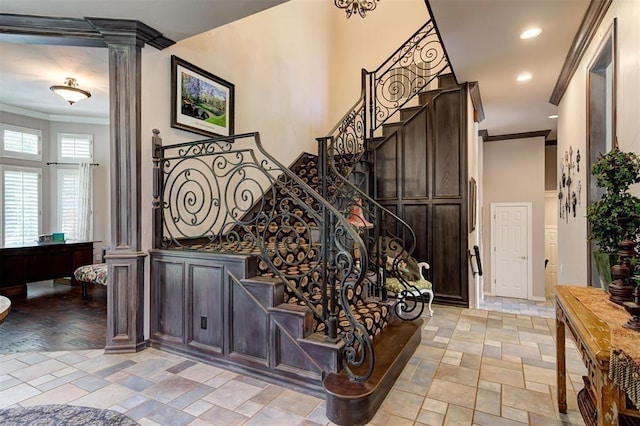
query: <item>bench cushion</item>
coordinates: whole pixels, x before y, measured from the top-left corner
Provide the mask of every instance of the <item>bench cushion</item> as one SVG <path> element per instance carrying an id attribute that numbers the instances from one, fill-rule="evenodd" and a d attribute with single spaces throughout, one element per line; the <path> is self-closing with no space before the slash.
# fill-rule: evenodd
<path id="1" fill-rule="evenodd" d="M 395 293 L 399 293 L 403 290 L 414 291 L 414 289 L 410 287 L 406 288 L 402 285 L 398 279 L 394 277 L 390 277 L 386 279 L 386 283 L 389 290 Z M 407 283 L 419 290 L 432 290 L 432 284 L 429 280 L 421 279 L 417 281 L 411 281 Z"/>
<path id="2" fill-rule="evenodd" d="M 98 284 L 106 286 L 107 284 L 107 263 L 102 263 L 98 264 L 87 265 L 80 267 L 75 270 L 74 275 L 75 279 L 81 282 L 85 282 L 89 283 Z"/>

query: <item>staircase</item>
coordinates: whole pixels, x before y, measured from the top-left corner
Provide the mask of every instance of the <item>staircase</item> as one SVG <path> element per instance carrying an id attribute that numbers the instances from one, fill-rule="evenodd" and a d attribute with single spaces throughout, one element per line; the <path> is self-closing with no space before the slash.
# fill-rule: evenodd
<path id="1" fill-rule="evenodd" d="M 376 143 L 384 147 L 385 141 L 375 137 L 386 121 L 406 113 L 405 106 L 449 67 L 444 51 L 431 62 L 418 61 L 421 50 L 438 38 L 435 22 L 429 21 L 373 73 L 364 72 L 362 97 L 327 137 L 319 138 L 318 155 L 303 153 L 289 168 L 282 165 L 262 148 L 259 134 L 253 133 L 164 146 L 156 131 L 153 141 L 154 163 L 154 248 L 151 252 L 151 345 L 180 353 L 289 386 L 297 387 L 327 398 L 327 417 L 337 424 L 362 424 L 371 419 L 420 341 L 424 301 L 417 298 L 405 298 L 401 308 L 388 296 L 385 283 L 387 274 L 397 277 L 408 293 L 414 290 L 402 277 L 398 266 L 403 257 L 413 254 L 418 241 L 410 225 L 369 195 L 371 166 L 366 157 Z M 389 84 L 397 86 L 398 79 L 410 82 L 405 95 L 388 98 Z"/>

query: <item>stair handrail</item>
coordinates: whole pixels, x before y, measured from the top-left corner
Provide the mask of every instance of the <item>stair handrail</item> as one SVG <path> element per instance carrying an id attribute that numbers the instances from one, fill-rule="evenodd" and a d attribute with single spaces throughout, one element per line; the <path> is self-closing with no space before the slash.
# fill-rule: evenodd
<path id="1" fill-rule="evenodd" d="M 361 286 L 368 266 L 366 258 L 361 260 L 363 266 L 355 267 L 353 257 L 354 251 L 366 252 L 364 242 L 342 214 L 308 185 L 264 149 L 258 132 L 214 138 L 163 146 L 158 130 L 153 131 L 153 209 L 154 249 L 213 250 L 218 252 L 250 254 L 258 250 L 262 261 L 266 262 L 270 269 L 312 312 L 316 319 L 326 326 L 328 340 L 344 340 L 345 370 L 354 381 L 365 381 L 373 372 L 374 358 L 371 340 L 366 329 L 356 319 L 350 305 L 355 289 Z M 297 270 L 297 266 L 310 260 L 316 263 L 306 271 Z M 337 327 L 340 310 L 344 311 L 348 326 L 342 320 L 340 334 Z M 294 283 L 305 282 L 308 298 Z M 275 263 L 291 266 L 285 273 Z M 304 214 L 312 219 L 308 223 L 301 219 Z M 313 294 L 319 295 L 320 301 L 310 299 Z M 248 147 L 236 146 L 239 142 L 252 145 Z M 275 192 L 280 195 L 276 202 Z"/>

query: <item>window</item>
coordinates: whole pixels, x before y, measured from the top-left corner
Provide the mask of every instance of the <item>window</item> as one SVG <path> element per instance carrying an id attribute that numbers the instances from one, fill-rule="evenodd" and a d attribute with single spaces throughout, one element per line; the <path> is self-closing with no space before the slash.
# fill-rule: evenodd
<path id="1" fill-rule="evenodd" d="M 72 134 L 58 133 L 58 161 L 65 162 L 90 161 L 92 157 L 93 135 L 89 134 Z"/>
<path id="2" fill-rule="evenodd" d="M 67 240 L 78 240 L 77 234 L 79 219 L 79 190 L 80 192 L 79 182 L 80 178 L 78 169 L 59 169 L 57 177 L 59 198 L 58 203 L 58 231 L 64 233 Z"/>
<path id="3" fill-rule="evenodd" d="M 89 186 L 92 181 L 87 175 L 82 176 L 80 168 L 76 166 L 66 166 L 57 170 L 58 218 L 57 229 L 65 234 L 65 240 L 83 240 L 88 238 L 85 232 L 86 222 L 81 215 L 92 208 L 91 188 L 87 194 L 87 188 L 81 191 L 81 179 L 89 179 Z M 90 162 L 93 157 L 93 134 L 78 134 L 58 133 L 58 161 L 76 164 L 82 162 Z M 85 201 L 80 200 L 84 197 Z"/>
<path id="4" fill-rule="evenodd" d="M 0 124 L 0 129 L 2 133 L 2 144 L 0 148 L 0 154 L 4 157 L 41 161 L 42 157 L 41 150 L 42 132 L 39 130 L 25 128 L 4 124 Z"/>
<path id="5" fill-rule="evenodd" d="M 7 166 L 1 166 L 2 187 L 3 191 L 2 204 L 2 243 L 6 246 L 17 246 L 36 243 L 40 232 L 41 204 L 41 169 Z"/>

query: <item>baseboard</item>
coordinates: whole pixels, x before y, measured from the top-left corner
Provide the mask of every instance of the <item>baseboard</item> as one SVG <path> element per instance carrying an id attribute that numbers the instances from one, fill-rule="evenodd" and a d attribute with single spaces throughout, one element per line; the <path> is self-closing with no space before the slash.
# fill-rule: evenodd
<path id="1" fill-rule="evenodd" d="M 536 296 L 532 296 L 530 299 L 530 300 L 537 301 L 541 301 L 543 302 L 547 300 L 545 297 Z"/>
<path id="2" fill-rule="evenodd" d="M 482 294 L 486 297 L 487 296 L 493 296 L 493 293 L 491 292 L 486 292 L 486 291 Z"/>

